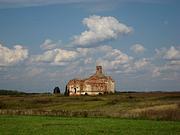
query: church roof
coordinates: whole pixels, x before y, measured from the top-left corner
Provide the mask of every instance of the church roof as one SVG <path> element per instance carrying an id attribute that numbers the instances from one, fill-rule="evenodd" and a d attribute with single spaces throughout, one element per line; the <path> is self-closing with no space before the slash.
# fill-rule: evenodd
<path id="1" fill-rule="evenodd" d="M 96 73 L 89 77 L 90 78 L 82 79 L 83 80 L 79 79 L 74 79 L 69 81 L 68 84 L 68 85 L 81 84 L 85 82 L 94 82 L 99 83 L 103 82 L 103 84 L 105 80 L 110 80 L 114 82 L 114 80 L 109 76 L 104 75 L 102 71 L 102 66 L 96 66 Z"/>

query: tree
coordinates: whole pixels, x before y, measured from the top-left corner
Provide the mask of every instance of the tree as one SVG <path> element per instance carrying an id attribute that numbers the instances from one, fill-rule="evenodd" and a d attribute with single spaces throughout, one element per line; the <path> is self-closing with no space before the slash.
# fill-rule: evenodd
<path id="1" fill-rule="evenodd" d="M 69 96 L 69 91 L 67 87 L 67 84 L 66 86 L 64 95 L 67 96 Z"/>
<path id="2" fill-rule="evenodd" d="M 60 91 L 59 87 L 55 87 L 53 93 L 56 94 L 60 94 Z"/>

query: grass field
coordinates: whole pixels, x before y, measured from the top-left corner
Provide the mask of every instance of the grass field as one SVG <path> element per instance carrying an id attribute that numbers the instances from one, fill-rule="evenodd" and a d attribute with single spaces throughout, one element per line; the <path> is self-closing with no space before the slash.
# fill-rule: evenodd
<path id="1" fill-rule="evenodd" d="M 175 92 L 167 93 L 157 92 L 155 93 L 122 93 L 114 95 L 92 96 L 86 96 L 68 97 L 60 95 L 45 94 L 19 95 L 0 95 L 0 114 L 7 115 L 47 115 L 51 116 L 82 117 L 108 117 L 129 118 L 144 119 L 167 120 L 176 120 L 174 121 L 180 120 L 180 92 Z"/>
<path id="2" fill-rule="evenodd" d="M 180 122 L 168 121 L 163 121 L 141 120 L 133 120 L 114 118 L 78 118 L 70 117 L 72 118 L 62 117 L 39 116 L 0 116 L 0 134 L 5 135 L 42 135 L 40 134 L 47 135 L 67 135 L 71 134 L 78 135 L 92 134 L 103 135 L 107 134 L 108 135 L 112 134 L 111 135 L 115 134 L 120 135 L 179 135 L 180 133 Z"/>

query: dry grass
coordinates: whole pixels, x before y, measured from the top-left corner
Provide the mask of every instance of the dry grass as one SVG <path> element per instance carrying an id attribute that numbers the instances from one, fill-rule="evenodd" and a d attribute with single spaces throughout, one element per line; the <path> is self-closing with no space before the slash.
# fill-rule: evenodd
<path id="1" fill-rule="evenodd" d="M 125 117 L 138 118 L 143 118 L 154 119 L 171 120 L 180 120 L 180 109 L 179 104 L 169 104 L 165 105 L 157 105 L 149 107 L 140 108 L 134 109 L 128 111 L 127 115 L 125 115 Z"/>
<path id="2" fill-rule="evenodd" d="M 0 114 L 7 115 L 46 115 L 59 116 L 82 117 L 112 117 L 131 118 L 150 119 L 173 120 L 180 120 L 180 92 L 164 93 L 160 92 L 158 93 L 122 93 L 114 95 L 92 96 L 68 97 L 63 96 L 47 95 L 31 95 L 9 96 L 5 95 L 0 97 Z"/>

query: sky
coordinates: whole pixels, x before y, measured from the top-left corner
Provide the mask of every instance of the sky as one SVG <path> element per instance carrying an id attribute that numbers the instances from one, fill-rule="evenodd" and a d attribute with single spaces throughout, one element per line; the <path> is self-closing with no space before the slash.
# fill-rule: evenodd
<path id="1" fill-rule="evenodd" d="M 75 78 L 80 79 L 86 78 L 94 73 L 96 65 L 101 65 L 105 74 L 112 76 L 116 83 L 116 91 L 180 91 L 180 1 L 178 0 L 65 0 L 0 0 L 0 89 L 12 89 L 27 92 L 51 92 L 55 86 L 59 86 L 62 92 L 63 92 L 68 81 Z"/>

